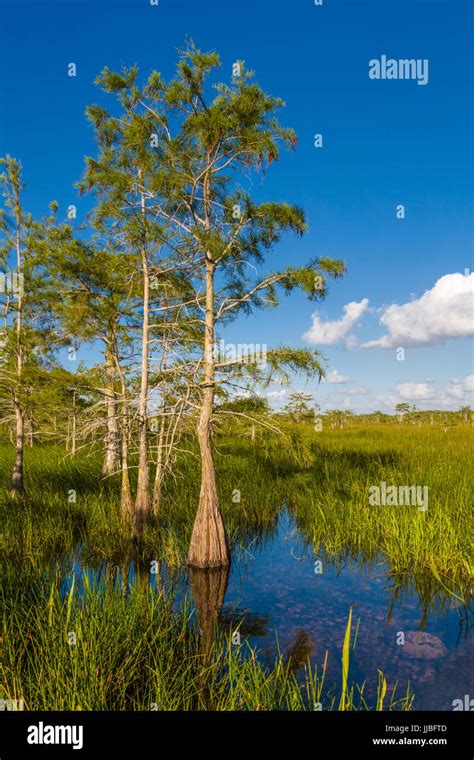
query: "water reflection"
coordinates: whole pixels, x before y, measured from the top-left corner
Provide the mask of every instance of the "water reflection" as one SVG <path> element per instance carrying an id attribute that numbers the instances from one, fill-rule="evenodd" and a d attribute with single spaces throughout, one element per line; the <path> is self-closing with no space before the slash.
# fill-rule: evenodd
<path id="1" fill-rule="evenodd" d="M 214 644 L 219 618 L 222 608 L 227 587 L 230 570 L 229 566 L 220 568 L 204 569 L 189 567 L 189 581 L 197 617 L 200 639 L 200 655 L 201 659 L 200 676 L 200 709 L 208 709 L 210 705 L 208 676 L 210 663 L 213 653 Z"/>
<path id="2" fill-rule="evenodd" d="M 230 568 L 227 566 L 222 568 L 202 569 L 189 567 L 189 581 L 193 600 L 196 611 L 201 640 L 201 651 L 205 663 L 207 664 L 212 651 L 215 634 L 219 618 L 222 608 L 229 578 Z"/>
<path id="3" fill-rule="evenodd" d="M 316 551 L 302 536 L 290 515 L 285 512 L 261 533 L 248 530 L 235 547 L 231 568 L 207 570 L 171 568 L 154 556 L 146 556 L 137 544 L 114 562 L 87 562 L 82 559 L 82 547 L 77 547 L 77 554 L 56 564 L 56 571 L 63 580 L 63 589 L 66 594 L 74 573 L 78 592 L 81 588 L 81 575 L 111 586 L 119 585 L 125 599 L 133 582 L 175 598 L 175 606 L 190 592 L 193 600 L 200 637 L 202 710 L 207 706 L 206 666 L 213 655 L 216 630 L 239 631 L 241 640 L 257 650 L 261 660 L 270 664 L 279 650 L 294 673 L 299 673 L 309 659 L 320 668 L 327 663 L 327 682 L 329 687 L 339 679 L 341 650 L 349 607 L 353 608 L 355 620 L 360 620 L 357 644 L 351 667 L 352 680 L 361 683 L 365 680 L 367 697 L 376 688 L 378 667 L 384 670 L 390 690 L 398 680 L 402 692 L 409 680 L 416 696 L 416 709 L 451 710 L 453 700 L 473 691 L 473 615 L 469 599 L 463 602 L 442 590 L 432 576 L 396 575 L 382 557 L 365 558 L 352 554 L 346 547 L 338 556 L 330 556 L 321 545 Z M 3 577 L 2 584 L 28 587 L 34 575 L 7 565 L 8 575 Z M 314 573 L 314 559 L 321 559 L 323 573 Z M 50 568 L 43 568 L 46 579 Z"/>

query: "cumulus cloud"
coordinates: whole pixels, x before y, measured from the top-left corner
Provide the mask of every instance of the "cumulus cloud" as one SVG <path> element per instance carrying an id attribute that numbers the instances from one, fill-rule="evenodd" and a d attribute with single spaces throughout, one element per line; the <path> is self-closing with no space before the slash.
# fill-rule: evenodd
<path id="1" fill-rule="evenodd" d="M 470 394 L 474 393 L 474 375 L 469 375 L 464 378 L 452 378 L 444 388 L 435 388 L 432 384 L 432 380 L 421 382 L 408 382 L 399 384 L 395 388 L 399 400 L 408 401 L 434 401 L 445 406 L 462 403 L 468 403 L 472 398 Z"/>
<path id="2" fill-rule="evenodd" d="M 336 369 L 334 369 L 324 378 L 323 378 L 322 382 L 333 384 L 343 384 L 349 382 L 351 378 L 342 374 L 338 373 Z"/>
<path id="3" fill-rule="evenodd" d="M 366 297 L 361 302 L 352 302 L 344 306 L 343 311 L 343 316 L 338 320 L 323 322 L 315 311 L 312 316 L 312 327 L 303 335 L 303 339 L 312 344 L 325 345 L 331 345 L 336 343 L 341 340 L 345 340 L 349 344 L 353 342 L 353 337 L 350 332 L 367 308 L 369 303 Z"/>
<path id="4" fill-rule="evenodd" d="M 462 379 L 456 378 L 452 378 L 446 392 L 447 396 L 456 399 L 462 400 L 470 393 L 474 393 L 474 374 Z"/>
<path id="5" fill-rule="evenodd" d="M 366 387 L 362 385 L 357 385 L 353 387 L 345 387 L 340 390 L 335 390 L 330 396 L 335 398 L 343 396 L 363 396 L 368 395 L 368 391 Z"/>
<path id="6" fill-rule="evenodd" d="M 395 389 L 402 400 L 424 400 L 436 398 L 437 395 L 435 391 L 428 382 L 417 383 L 413 382 L 408 382 L 397 385 Z"/>
<path id="7" fill-rule="evenodd" d="M 465 392 L 474 392 L 474 374 L 472 374 L 468 376 L 462 381 L 463 383 Z"/>
<path id="8" fill-rule="evenodd" d="M 231 398 L 238 400 L 239 399 L 246 399 L 251 397 L 255 394 L 250 390 L 243 389 L 233 392 L 229 394 Z"/>
<path id="9" fill-rule="evenodd" d="M 427 290 L 420 298 L 401 305 L 393 304 L 384 310 L 379 322 L 389 331 L 379 339 L 364 343 L 361 347 L 368 348 L 376 347 L 389 348 L 404 346 L 426 346 L 444 343 L 447 339 L 474 335 L 473 305 L 474 285 L 474 273 L 467 275 L 457 273 L 444 275 L 435 284 L 431 290 Z"/>
<path id="10" fill-rule="evenodd" d="M 374 399 L 381 407 L 385 407 L 388 409 L 392 409 L 399 400 L 398 398 L 392 395 L 388 394 L 378 394 L 380 395 L 375 395 Z"/>
<path id="11" fill-rule="evenodd" d="M 354 395 L 356 396 L 365 395 L 369 394 L 367 388 L 363 385 L 358 385 L 353 388 L 345 389 L 345 392 L 349 395 Z"/>
<path id="12" fill-rule="evenodd" d="M 286 389 L 283 389 L 279 391 L 269 391 L 266 395 L 270 398 L 276 398 L 284 396 L 286 393 L 287 392 Z"/>

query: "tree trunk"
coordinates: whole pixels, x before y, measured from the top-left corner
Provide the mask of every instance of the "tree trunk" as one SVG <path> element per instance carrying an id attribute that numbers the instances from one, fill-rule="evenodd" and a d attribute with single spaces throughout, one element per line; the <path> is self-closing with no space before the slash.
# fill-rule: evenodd
<path id="1" fill-rule="evenodd" d="M 204 391 L 203 405 L 197 431 L 201 457 L 201 484 L 199 504 L 194 524 L 188 556 L 188 564 L 195 567 L 207 568 L 224 566 L 230 564 L 230 557 L 227 536 L 219 506 L 213 457 L 211 437 L 211 424 L 213 400 L 213 387 L 207 387 Z"/>
<path id="2" fill-rule="evenodd" d="M 24 440 L 24 414 L 17 397 L 15 401 L 16 439 L 16 454 L 14 467 L 12 476 L 11 489 L 11 495 L 13 499 L 17 497 L 24 491 L 23 476 L 23 462 Z"/>
<path id="3" fill-rule="evenodd" d="M 165 429 L 165 415 L 166 393 L 166 382 L 163 380 L 161 388 L 161 413 L 160 428 L 158 438 L 157 465 L 156 466 L 155 479 L 153 491 L 153 513 L 156 518 L 160 510 L 161 502 L 162 485 L 164 473 L 163 464 L 163 448 Z M 162 369 L 165 370 L 167 361 L 167 346 L 165 341 L 162 362 Z"/>
<path id="4" fill-rule="evenodd" d="M 122 460 L 121 471 L 122 475 L 121 484 L 121 509 L 123 514 L 127 517 L 131 517 L 133 510 L 133 502 L 130 483 L 128 463 L 128 431 L 125 427 L 122 431 Z"/>
<path id="5" fill-rule="evenodd" d="M 131 519 L 133 512 L 133 502 L 130 483 L 129 472 L 129 430 L 128 407 L 125 377 L 117 357 L 114 356 L 115 365 L 120 379 L 122 398 L 121 421 L 121 444 L 122 448 L 121 455 L 121 509 L 122 513 L 126 519 Z"/>
<path id="6" fill-rule="evenodd" d="M 214 296 L 214 273 L 215 267 L 210 249 L 205 251 L 205 273 L 206 295 L 204 349 L 204 375 L 202 408 L 197 430 L 201 459 L 201 483 L 199 503 L 192 533 L 188 556 L 188 564 L 196 567 L 207 568 L 224 566 L 230 564 L 230 554 L 227 536 L 219 505 L 213 456 L 211 427 L 214 402 L 215 378 L 214 353 L 215 333 Z M 211 224 L 210 218 L 211 204 L 210 179 L 211 152 L 207 151 L 207 170 L 203 180 L 203 192 L 205 211 L 205 232 L 209 235 Z"/>
<path id="7" fill-rule="evenodd" d="M 138 422 L 139 420 L 139 454 L 137 491 L 135 505 L 135 529 L 137 533 L 141 533 L 151 510 L 149 483 L 147 424 L 148 369 L 149 327 L 149 276 L 146 245 L 146 217 L 145 198 L 142 191 L 141 196 L 142 234 L 141 251 L 143 278 L 143 311 L 142 334 L 141 383 L 140 389 Z M 142 178 L 142 173 L 140 169 L 139 174 L 139 182 Z"/>
<path id="8" fill-rule="evenodd" d="M 11 495 L 13 499 L 17 497 L 24 491 L 23 474 L 24 429 L 24 412 L 21 403 L 20 392 L 22 379 L 23 363 L 22 330 L 23 302 L 21 286 L 18 296 L 16 331 L 16 337 L 17 381 L 14 400 L 16 429 L 16 455 L 11 484 Z M 19 212 L 17 210 L 16 221 L 16 245 L 17 267 L 18 282 L 21 282 L 22 267 L 21 244 L 21 220 Z M 20 201 L 18 191 L 15 198 L 18 210 L 20 207 Z"/>
<path id="9" fill-rule="evenodd" d="M 188 557 L 188 565 L 205 568 L 224 566 L 230 563 L 229 545 L 219 505 L 211 437 L 212 433 L 211 429 L 214 400 L 215 372 L 214 363 L 214 267 L 210 251 L 206 251 L 206 299 L 204 353 L 205 372 L 204 376 L 202 408 L 197 430 L 201 459 L 201 486 L 199 503 L 192 534 Z M 204 194 L 207 202 L 209 198 L 209 179 L 204 182 Z"/>
<path id="10" fill-rule="evenodd" d="M 74 456 L 76 455 L 76 391 L 74 388 L 73 393 L 73 403 L 71 421 L 71 455 Z"/>
<path id="11" fill-rule="evenodd" d="M 116 397 L 114 385 L 115 375 L 114 362 L 108 347 L 105 352 L 107 383 L 106 395 L 105 396 L 107 416 L 106 451 L 102 468 L 102 476 L 105 477 L 117 472 L 120 466 L 120 459 L 119 438 L 116 409 Z"/>
<path id="12" fill-rule="evenodd" d="M 162 414 L 158 439 L 158 444 L 157 461 L 154 486 L 153 491 L 153 512 L 154 516 L 158 515 L 160 510 L 161 502 L 162 485 L 164 472 L 163 471 L 163 448 L 165 429 L 165 421 L 164 414 Z"/>

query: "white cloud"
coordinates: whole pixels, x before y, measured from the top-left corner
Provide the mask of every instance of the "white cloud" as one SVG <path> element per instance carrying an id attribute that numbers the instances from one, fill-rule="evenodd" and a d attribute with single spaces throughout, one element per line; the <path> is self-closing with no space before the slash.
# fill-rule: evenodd
<path id="1" fill-rule="evenodd" d="M 450 384 L 446 391 L 446 395 L 451 398 L 462 400 L 470 393 L 474 393 L 474 374 L 463 379 L 455 378 L 450 379 Z"/>
<path id="2" fill-rule="evenodd" d="M 387 328 L 388 333 L 378 339 L 361 344 L 365 348 L 378 347 L 382 348 L 436 345 L 444 342 L 450 338 L 474 336 L 473 306 L 474 284 L 474 273 L 467 275 L 457 273 L 444 275 L 435 284 L 431 290 L 427 290 L 420 298 L 401 305 L 393 304 L 384 310 L 379 322 Z"/>
<path id="3" fill-rule="evenodd" d="M 351 378 L 342 374 L 338 373 L 336 369 L 334 369 L 324 378 L 323 378 L 322 382 L 332 384 L 341 384 L 349 382 Z"/>
<path id="4" fill-rule="evenodd" d="M 463 382 L 464 384 L 464 388 L 466 392 L 474 392 L 474 374 L 473 374 L 466 377 Z"/>
<path id="5" fill-rule="evenodd" d="M 287 392 L 286 389 L 283 389 L 279 391 L 271 391 L 267 392 L 267 396 L 270 398 L 274 397 L 275 398 L 284 396 L 286 393 Z"/>
<path id="6" fill-rule="evenodd" d="M 367 388 L 363 385 L 358 385 L 353 388 L 345 389 L 347 394 L 359 396 L 360 395 L 365 395 L 369 394 Z"/>
<path id="7" fill-rule="evenodd" d="M 395 390 L 396 390 L 401 399 L 408 400 L 426 400 L 435 398 L 437 395 L 433 388 L 431 388 L 429 383 L 425 382 L 421 383 L 409 382 L 403 383 L 396 386 Z"/>
<path id="8" fill-rule="evenodd" d="M 338 320 L 330 321 L 323 323 L 316 312 L 312 314 L 312 327 L 303 335 L 303 339 L 312 344 L 327 345 L 332 345 L 343 339 L 350 345 L 353 341 L 353 336 L 349 335 L 351 330 L 367 308 L 369 303 L 367 297 L 360 302 L 352 302 L 344 306 L 343 311 L 343 316 Z"/>
<path id="9" fill-rule="evenodd" d="M 383 407 L 389 409 L 393 409 L 393 408 L 397 402 L 398 404 L 398 400 L 395 396 L 388 394 L 375 395 L 374 400 Z"/>
<path id="10" fill-rule="evenodd" d="M 410 401 L 433 401 L 444 406 L 462 403 L 468 403 L 471 399 L 469 395 L 474 393 L 474 375 L 469 375 L 462 379 L 456 378 L 452 378 L 444 389 L 437 389 L 431 386 L 431 380 L 419 383 L 415 382 L 408 382 L 397 385 L 395 389 L 399 400 Z"/>
<path id="11" fill-rule="evenodd" d="M 421 409 L 445 409 L 454 411 L 463 405 L 473 406 L 474 382 L 474 375 L 471 374 L 463 378 L 453 378 L 446 384 L 436 383 L 432 378 L 419 382 L 403 382 L 392 388 L 388 388 L 385 393 L 368 394 L 365 386 L 357 386 L 353 388 L 344 387 L 326 396 L 321 402 L 322 409 L 329 409 L 347 404 L 348 399 L 352 398 L 358 412 L 372 412 L 378 409 L 393 414 L 396 404 L 402 401 L 409 402 Z"/>

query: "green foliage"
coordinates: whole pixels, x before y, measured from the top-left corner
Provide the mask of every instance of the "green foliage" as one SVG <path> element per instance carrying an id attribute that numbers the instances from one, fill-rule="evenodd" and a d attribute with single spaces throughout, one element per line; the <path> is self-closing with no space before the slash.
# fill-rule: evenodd
<path id="1" fill-rule="evenodd" d="M 443 427 L 401 425 L 394 421 L 389 425 L 353 421 L 350 427 L 333 429 L 323 420 L 323 432 L 316 432 L 310 423 L 290 424 L 279 416 L 268 418 L 274 429 L 256 426 L 256 445 L 250 442 L 248 433 L 253 421 L 237 416 L 223 414 L 215 431 L 216 455 L 220 499 L 228 531 L 234 544 L 252 541 L 256 531 L 264 532 L 272 529 L 282 504 L 287 504 L 298 520 L 298 527 L 316 552 L 337 563 L 340 552 L 368 563 L 381 556 L 389 563 L 394 578 L 403 584 L 412 583 L 419 592 L 421 605 L 434 591 L 443 597 L 446 593 L 433 574 L 433 566 L 448 589 L 463 596 L 468 593 L 471 570 L 471 539 L 465 527 L 470 521 L 472 475 L 469 468 L 472 434 L 460 419 L 446 434 Z M 27 450 L 27 493 L 23 510 L 13 510 L 5 491 L 15 451 L 5 443 L 0 452 L 0 519 L 2 539 L 0 555 L 8 564 L 25 556 L 35 567 L 54 560 L 58 552 L 66 555 L 76 550 L 82 560 L 96 564 L 105 559 L 117 564 L 129 546 L 129 532 L 120 520 L 119 485 L 114 477 L 100 482 L 101 451 L 91 456 L 81 449 L 75 458 L 64 458 L 64 447 L 39 445 Z M 190 435 L 182 443 L 183 451 L 175 467 L 181 476 L 167 482 L 161 517 L 147 528 L 143 538 L 144 556 L 155 555 L 175 566 L 184 564 L 199 490 L 199 467 L 195 443 Z M 404 484 L 429 484 L 429 508 L 425 514 L 408 507 L 371 507 L 368 503 L 368 487 L 382 482 Z M 236 484 L 246 496 L 239 505 L 232 503 L 231 496 Z M 68 503 L 67 496 L 71 488 L 77 491 L 77 503 Z"/>
<path id="2" fill-rule="evenodd" d="M 58 575 L 49 589 L 33 587 L 18 593 L 19 599 L 1 599 L 3 654 L 1 664 L 0 699 L 15 699 L 20 693 L 28 710 L 230 710 L 234 711 L 277 710 L 313 710 L 319 705 L 330 710 L 335 709 L 335 699 L 324 692 L 325 672 L 320 675 L 307 664 L 301 681 L 293 672 L 291 663 L 279 655 L 271 666 L 262 665 L 248 646 L 233 647 L 230 632 L 223 627 L 217 631 L 210 656 L 206 655 L 196 629 L 189 624 L 190 608 L 186 600 L 174 611 L 171 598 L 136 577 L 130 584 L 125 595 L 120 587 L 125 581 L 118 574 L 115 585 L 112 576 L 107 585 L 95 586 L 85 575 L 78 590 L 73 578 L 66 596 L 58 590 Z M 363 687 L 353 687 L 344 709 L 370 709 L 363 698 Z M 409 688 L 405 697 L 397 698 L 392 694 L 390 709 L 410 709 L 412 698 Z M 356 690 L 361 694 L 359 701 L 353 697 Z"/>
<path id="3" fill-rule="evenodd" d="M 261 414 L 265 415 L 269 413 L 269 405 L 268 400 L 264 397 L 256 395 L 253 395 L 248 397 L 240 397 L 221 403 L 216 410 L 217 414 L 221 411 L 233 411 L 245 414 Z"/>
<path id="4" fill-rule="evenodd" d="M 314 417 L 315 409 L 310 408 L 309 404 L 313 399 L 312 395 L 297 391 L 290 394 L 288 401 L 283 410 L 284 413 L 288 414 L 293 421 L 298 422 L 305 420 L 310 420 Z"/>

